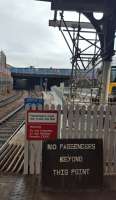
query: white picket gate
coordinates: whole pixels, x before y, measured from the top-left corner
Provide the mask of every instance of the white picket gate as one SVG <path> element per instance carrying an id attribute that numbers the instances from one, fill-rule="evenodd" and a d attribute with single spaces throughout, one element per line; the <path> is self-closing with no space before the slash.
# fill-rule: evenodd
<path id="1" fill-rule="evenodd" d="M 50 108 L 48 105 L 45 105 L 44 110 L 53 109 L 51 110 L 57 109 L 59 114 L 58 115 L 58 138 L 63 138 L 61 139 L 68 138 L 102 138 L 103 140 L 103 144 L 104 166 L 104 174 L 109 174 L 107 175 L 115 174 L 116 172 L 116 106 L 106 106 L 100 105 L 102 106 L 91 105 L 87 107 L 83 106 L 76 105 L 75 107 L 72 105 L 63 105 L 62 111 L 60 104 L 56 109 L 54 105 L 53 104 Z M 27 142 L 26 140 L 25 151 L 24 172 L 24 174 L 29 174 L 27 173 L 34 174 L 39 174 L 40 172 L 42 142 L 37 142 L 35 141 L 31 142 Z"/>
<path id="2" fill-rule="evenodd" d="M 41 170 L 42 154 L 42 141 L 30 141 L 26 139 L 26 138 L 25 136 L 25 140 L 24 157 L 24 172 L 25 176 L 27 174 L 40 174 Z M 58 137 L 61 137 L 59 136 L 60 132 L 60 128 L 61 114 L 61 107 L 59 104 L 56 109 L 54 104 L 49 107 L 50 106 L 46 104 L 44 107 L 44 110 L 53 110 L 57 109 L 58 111 Z M 35 110 L 35 109 L 37 110 L 38 109 L 39 110 L 43 108 L 39 106 L 38 108 L 37 108 L 34 106 L 31 107 L 27 107 L 26 110 L 29 110 L 31 108 L 31 110 Z M 26 119 L 25 119 L 26 122 L 28 120 Z M 27 118 L 27 114 L 26 117 Z"/>
<path id="3" fill-rule="evenodd" d="M 61 131 L 61 138 L 102 138 L 103 140 L 103 148 L 104 168 L 104 174 L 115 174 L 116 172 L 116 106 L 102 106 L 104 105 L 98 106 L 94 105 L 94 106 L 91 105 L 87 107 L 83 106 L 81 108 L 78 104 L 74 107 L 73 105 L 67 106 L 69 105 L 64 105 L 63 110 L 62 122 Z"/>

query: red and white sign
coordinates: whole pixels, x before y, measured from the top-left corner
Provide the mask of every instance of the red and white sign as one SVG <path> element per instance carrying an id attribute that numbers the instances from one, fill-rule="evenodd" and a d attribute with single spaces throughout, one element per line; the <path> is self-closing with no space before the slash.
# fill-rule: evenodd
<path id="1" fill-rule="evenodd" d="M 57 111 L 49 110 L 50 111 L 42 110 L 31 110 L 27 111 L 27 139 L 30 140 L 45 140 L 50 139 L 52 140 L 57 138 L 58 122 L 58 113 Z"/>

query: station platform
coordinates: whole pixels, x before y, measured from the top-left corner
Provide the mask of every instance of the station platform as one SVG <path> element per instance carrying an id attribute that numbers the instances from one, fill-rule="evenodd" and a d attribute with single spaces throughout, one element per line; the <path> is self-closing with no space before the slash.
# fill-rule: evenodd
<path id="1" fill-rule="evenodd" d="M 95 189 L 81 190 L 77 188 L 77 190 L 75 191 L 62 191 L 46 190 L 42 188 L 39 182 L 39 176 L 35 176 L 11 175 L 6 175 L 0 174 L 0 199 L 3 200 L 94 200 L 115 200 L 116 198 L 116 176 L 109 176 L 104 178 L 104 181 L 105 183 L 101 189 Z"/>

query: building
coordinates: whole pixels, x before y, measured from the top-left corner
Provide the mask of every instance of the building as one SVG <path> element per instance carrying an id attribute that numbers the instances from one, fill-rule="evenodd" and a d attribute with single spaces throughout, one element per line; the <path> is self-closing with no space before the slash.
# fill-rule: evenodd
<path id="1" fill-rule="evenodd" d="M 13 85 L 13 79 L 11 75 L 10 68 L 10 66 L 6 64 L 6 56 L 4 52 L 2 51 L 0 51 L 0 94 L 5 94 L 10 93 L 11 89 L 12 91 Z"/>

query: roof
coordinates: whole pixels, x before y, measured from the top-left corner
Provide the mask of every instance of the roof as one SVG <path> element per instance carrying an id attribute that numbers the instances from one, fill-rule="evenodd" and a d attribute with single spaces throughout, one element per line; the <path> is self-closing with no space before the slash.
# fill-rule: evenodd
<path id="1" fill-rule="evenodd" d="M 89 12 L 93 11 L 98 12 L 112 12 L 110 11 L 116 10 L 116 1 L 114 0 L 110 0 L 110 2 L 109 4 L 109 0 L 104 0 L 106 1 L 102 0 L 36 0 L 39 1 L 51 2 L 51 9 L 54 10 L 61 10 L 74 11 Z"/>

